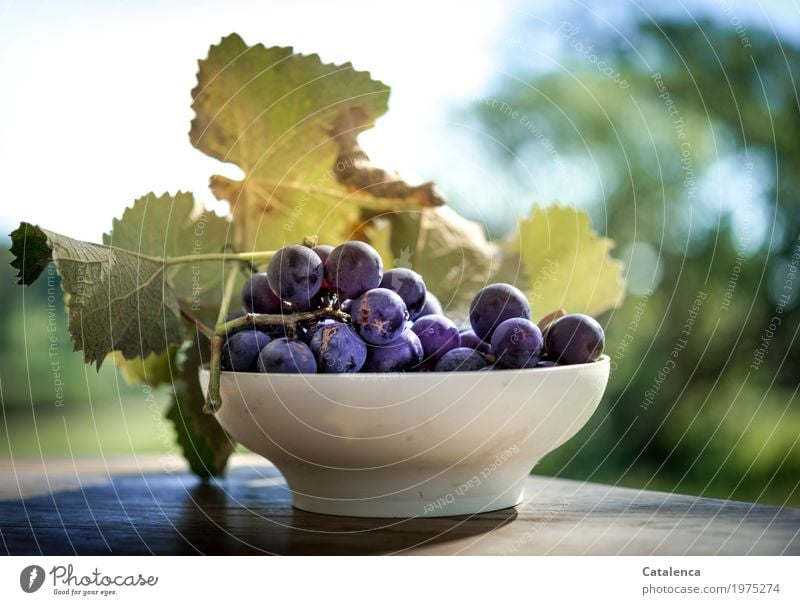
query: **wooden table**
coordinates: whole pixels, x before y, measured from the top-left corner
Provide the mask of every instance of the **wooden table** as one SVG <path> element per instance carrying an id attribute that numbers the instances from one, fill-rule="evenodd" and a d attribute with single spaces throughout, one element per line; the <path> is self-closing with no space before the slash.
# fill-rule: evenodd
<path id="1" fill-rule="evenodd" d="M 645 491 L 534 476 L 528 480 L 525 503 L 514 509 L 466 517 L 397 520 L 332 517 L 293 510 L 285 483 L 276 469 L 253 455 L 237 455 L 225 479 L 205 484 L 182 470 L 182 464 L 175 458 L 0 460 L 0 552 L 17 555 L 128 554 L 520 554 L 662 554 L 800 554 L 800 510 Z"/>

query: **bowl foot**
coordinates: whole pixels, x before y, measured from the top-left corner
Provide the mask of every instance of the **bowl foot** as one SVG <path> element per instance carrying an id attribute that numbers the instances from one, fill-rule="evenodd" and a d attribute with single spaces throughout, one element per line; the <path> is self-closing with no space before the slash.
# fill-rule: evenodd
<path id="1" fill-rule="evenodd" d="M 481 498 L 465 498 L 451 504 L 446 509 L 436 510 L 429 512 L 420 512 L 419 502 L 406 501 L 378 502 L 326 501 L 295 495 L 293 499 L 293 506 L 300 510 L 313 513 L 337 516 L 371 518 L 402 518 L 459 516 L 486 513 L 513 507 L 521 503 L 523 496 L 521 492 L 510 497 L 494 498 L 489 499 Z"/>
<path id="2" fill-rule="evenodd" d="M 491 512 L 515 506 L 522 501 L 524 481 L 528 474 L 528 470 L 499 472 L 484 478 L 473 469 L 450 470 L 437 476 L 430 470 L 405 471 L 369 470 L 335 471 L 326 469 L 324 474 L 308 473 L 303 469 L 282 467 L 278 465 L 286 478 L 293 495 L 293 506 L 301 510 L 322 514 L 341 516 L 383 518 L 443 517 Z"/>

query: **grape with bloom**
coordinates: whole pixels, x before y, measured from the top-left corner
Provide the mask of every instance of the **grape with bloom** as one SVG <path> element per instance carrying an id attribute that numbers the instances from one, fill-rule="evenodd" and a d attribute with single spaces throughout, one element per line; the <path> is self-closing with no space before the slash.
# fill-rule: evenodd
<path id="1" fill-rule="evenodd" d="M 265 333 L 251 328 L 236 332 L 228 337 L 222 349 L 221 363 L 224 370 L 248 372 L 256 371 L 256 365 L 259 353 L 272 339 Z"/>
<path id="2" fill-rule="evenodd" d="M 460 346 L 472 348 L 477 350 L 482 353 L 491 353 L 490 344 L 482 340 L 477 336 L 473 330 L 468 329 L 460 331 Z"/>
<path id="3" fill-rule="evenodd" d="M 282 307 L 281 299 L 275 294 L 269 285 L 266 271 L 253 274 L 244 285 L 241 294 L 242 306 L 245 312 L 251 313 L 270 314 L 275 314 L 280 312 Z"/>
<path id="4" fill-rule="evenodd" d="M 364 372 L 393 372 L 410 370 L 416 367 L 423 360 L 423 348 L 417 335 L 412 330 L 404 330 L 397 339 L 387 344 L 369 347 L 366 362 L 364 366 Z"/>
<path id="5" fill-rule="evenodd" d="M 383 276 L 383 264 L 380 256 L 376 250 L 364 242 L 356 241 L 349 241 L 335 248 L 330 252 L 325 262 L 325 268 L 324 277 L 329 286 L 344 299 L 354 299 L 369 290 L 379 286 Z"/>
<path id="6" fill-rule="evenodd" d="M 389 289 L 397 293 L 403 300 L 411 318 L 416 317 L 423 308 L 426 301 L 426 287 L 422 278 L 418 273 L 406 268 L 397 268 L 386 272 L 380 284 L 381 288 Z"/>
<path id="7" fill-rule="evenodd" d="M 558 316 L 542 329 L 531 321 L 532 309 L 524 293 L 509 283 L 489 284 L 476 294 L 469 308 L 468 325 L 459 325 L 445 314 L 436 296 L 427 289 L 422 276 L 406 267 L 384 271 L 379 253 L 365 242 L 351 241 L 336 247 L 289 245 L 275 252 L 265 272 L 253 273 L 241 291 L 242 310 L 229 313 L 228 321 L 237 320 L 236 329 L 231 329 L 222 348 L 221 366 L 224 371 L 282 373 L 435 372 L 525 369 L 540 371 L 560 365 L 590 363 L 601 358 L 605 335 L 599 323 L 588 315 L 556 313 L 545 316 L 544 322 Z M 243 315 L 249 322 L 242 326 Z"/>
<path id="8" fill-rule="evenodd" d="M 463 371 L 478 371 L 483 369 L 489 365 L 486 358 L 474 349 L 464 347 L 460 347 L 451 350 L 442 357 L 437 363 L 435 367 L 435 371 L 440 372 Z"/>
<path id="9" fill-rule="evenodd" d="M 367 355 L 367 345 L 358 336 L 350 326 L 340 322 L 332 322 L 317 329 L 310 341 L 310 347 L 317 361 L 319 371 L 323 373 L 351 373 L 358 372 L 364 365 Z"/>
<path id="10" fill-rule="evenodd" d="M 408 318 L 408 312 L 405 304 L 398 294 L 385 288 L 375 288 L 366 292 L 353 301 L 350 314 L 353 325 L 360 336 L 369 344 L 378 345 L 388 344 L 398 338 L 406 326 Z"/>
<path id="11" fill-rule="evenodd" d="M 444 314 L 442 305 L 438 299 L 433 293 L 428 291 L 426 294 L 425 302 L 419 312 L 411 318 L 413 319 L 427 315 L 442 315 Z"/>
<path id="12" fill-rule="evenodd" d="M 285 301 L 297 304 L 308 303 L 319 290 L 322 284 L 324 268 L 321 258 L 309 248 L 301 245 L 291 245 L 278 250 L 275 255 L 270 261 L 267 272 L 268 283 L 272 291 Z"/>
<path id="13" fill-rule="evenodd" d="M 319 245 L 312 248 L 312 249 L 320 258 L 325 264 L 330 254 L 334 250 L 333 246 L 327 245 Z"/>
<path id="14" fill-rule="evenodd" d="M 502 367 L 514 369 L 535 367 L 540 362 L 543 341 L 542 334 L 538 326 L 527 319 L 519 318 L 510 318 L 501 323 L 494 332 L 491 339 L 491 351 L 495 358 L 496 364 Z"/>
<path id="15" fill-rule="evenodd" d="M 449 319 L 441 315 L 427 315 L 419 318 L 413 323 L 412 330 L 418 337 L 422 345 L 426 362 L 436 362 L 449 351 L 461 346 L 461 339 L 456 325 Z"/>
<path id="16" fill-rule="evenodd" d="M 504 320 L 515 318 L 531 319 L 531 308 L 524 294 L 519 289 L 509 284 L 499 283 L 487 286 L 477 293 L 470 306 L 469 317 L 472 328 L 476 335 L 483 340 L 489 342 L 494 331 Z"/>
<path id="17" fill-rule="evenodd" d="M 317 365 L 312 352 L 309 347 L 299 340 L 287 338 L 280 338 L 270 342 L 259 352 L 257 366 L 259 372 L 270 373 L 317 373 Z"/>
<path id="18" fill-rule="evenodd" d="M 602 353 L 604 346 L 604 331 L 598 322 L 589 316 L 582 314 L 568 314 L 554 321 L 545 329 L 545 351 L 549 359 L 560 364 L 580 364 L 596 361 Z"/>

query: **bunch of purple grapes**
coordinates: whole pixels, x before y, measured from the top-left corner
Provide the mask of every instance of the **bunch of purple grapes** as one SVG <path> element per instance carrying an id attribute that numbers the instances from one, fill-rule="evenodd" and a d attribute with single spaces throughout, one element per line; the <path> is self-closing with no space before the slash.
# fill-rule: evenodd
<path id="1" fill-rule="evenodd" d="M 241 290 L 243 313 L 281 315 L 290 320 L 276 325 L 254 325 L 229 334 L 222 350 L 222 370 L 275 373 L 332 373 L 430 371 L 477 371 L 530 368 L 594 362 L 601 356 L 605 338 L 601 326 L 591 317 L 580 314 L 565 315 L 549 323 L 543 331 L 531 319 L 531 308 L 523 292 L 508 284 L 492 284 L 479 291 L 469 308 L 470 328 L 461 330 L 445 316 L 440 302 L 427 289 L 421 275 L 404 267 L 384 272 L 381 257 L 375 249 L 361 241 L 349 241 L 337 247 L 288 245 L 277 252 L 264 272 L 253 274 Z M 326 310 L 341 311 L 330 317 L 291 321 L 292 313 Z"/>

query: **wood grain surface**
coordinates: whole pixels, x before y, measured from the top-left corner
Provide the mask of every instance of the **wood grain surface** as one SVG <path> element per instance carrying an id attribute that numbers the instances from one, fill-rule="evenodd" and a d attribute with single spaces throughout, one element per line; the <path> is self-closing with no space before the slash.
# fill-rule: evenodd
<path id="1" fill-rule="evenodd" d="M 395 520 L 322 516 L 293 509 L 285 482 L 275 468 L 253 455 L 237 455 L 225 480 L 203 483 L 186 472 L 178 458 L 0 459 L 0 552 L 15 555 L 132 554 L 289 554 L 536 555 L 625 554 L 629 555 L 800 554 L 800 510 L 629 489 L 532 475 L 526 486 L 525 502 L 517 508 L 466 517 Z"/>

